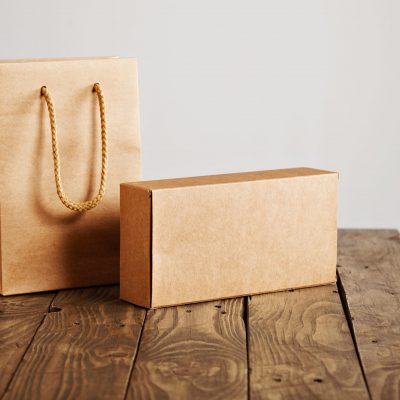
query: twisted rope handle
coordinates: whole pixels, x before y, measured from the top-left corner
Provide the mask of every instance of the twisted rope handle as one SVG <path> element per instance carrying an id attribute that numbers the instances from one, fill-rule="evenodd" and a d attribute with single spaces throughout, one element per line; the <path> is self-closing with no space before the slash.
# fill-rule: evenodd
<path id="1" fill-rule="evenodd" d="M 52 144 L 52 152 L 54 164 L 54 171 L 56 187 L 58 196 L 63 204 L 68 208 L 74 211 L 81 212 L 91 210 L 99 204 L 105 193 L 107 173 L 107 130 L 105 114 L 105 104 L 103 92 L 99 83 L 95 83 L 93 87 L 93 92 L 96 92 L 98 98 L 100 114 L 101 124 L 102 153 L 101 170 L 101 179 L 98 194 L 93 199 L 82 202 L 76 202 L 69 199 L 63 190 L 60 169 L 60 162 L 57 138 L 57 131 L 54 105 L 50 93 L 46 86 L 41 87 L 41 95 L 45 98 L 47 105 L 49 116 L 51 130 Z"/>

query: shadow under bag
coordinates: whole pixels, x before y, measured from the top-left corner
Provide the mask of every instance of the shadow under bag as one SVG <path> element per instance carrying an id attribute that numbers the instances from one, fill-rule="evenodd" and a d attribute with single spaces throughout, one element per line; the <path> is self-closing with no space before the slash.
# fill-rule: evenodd
<path id="1" fill-rule="evenodd" d="M 137 71 L 136 60 L 115 58 L 90 58 L 80 59 L 0 61 L 0 207 L 1 238 L 0 293 L 4 295 L 115 283 L 119 281 L 119 183 L 140 180 L 140 146 Z"/>

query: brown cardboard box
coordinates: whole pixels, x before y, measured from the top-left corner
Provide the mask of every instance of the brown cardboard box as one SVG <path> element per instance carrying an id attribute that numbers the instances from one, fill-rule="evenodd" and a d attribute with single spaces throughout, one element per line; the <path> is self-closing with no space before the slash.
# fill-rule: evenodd
<path id="1" fill-rule="evenodd" d="M 140 149 L 137 68 L 136 59 L 112 58 L 103 58 L 0 61 L 0 222 L 1 226 L 0 267 L 0 293 L 4 295 L 104 284 L 117 283 L 119 279 L 119 187 L 121 182 L 140 179 Z M 101 143 L 99 105 L 93 86 L 98 81 L 103 89 L 106 108 L 105 114 L 108 130 L 108 153 L 107 180 L 104 198 L 98 206 L 90 211 L 78 213 L 70 210 L 63 205 L 57 195 L 55 183 L 49 115 L 45 100 L 41 94 L 41 86 L 47 86 L 53 98 L 56 117 L 62 181 L 65 192 L 74 202 L 94 198 L 99 187 L 101 167 Z"/>
<path id="2" fill-rule="evenodd" d="M 121 299 L 146 307 L 158 307 L 319 285 L 333 283 L 336 279 L 337 228 L 336 224 L 338 173 L 306 168 L 291 169 L 130 183 L 121 184 L 121 264 L 120 273 Z"/>

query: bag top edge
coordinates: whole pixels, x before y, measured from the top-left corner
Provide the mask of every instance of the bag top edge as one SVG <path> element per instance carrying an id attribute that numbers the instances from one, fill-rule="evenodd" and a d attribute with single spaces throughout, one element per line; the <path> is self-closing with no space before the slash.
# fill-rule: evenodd
<path id="1" fill-rule="evenodd" d="M 135 57 L 130 57 L 108 56 L 94 56 L 92 57 L 77 57 L 55 58 L 36 58 L 28 59 L 30 58 L 22 59 L 0 59 L 0 64 L 14 64 L 29 63 L 52 62 L 57 62 L 80 61 L 104 60 L 115 59 L 131 59 L 135 60 Z"/>

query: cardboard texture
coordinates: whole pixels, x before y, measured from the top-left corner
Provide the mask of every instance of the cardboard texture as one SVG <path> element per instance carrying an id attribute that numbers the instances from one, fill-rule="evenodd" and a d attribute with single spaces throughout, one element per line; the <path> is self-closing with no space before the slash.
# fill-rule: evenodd
<path id="1" fill-rule="evenodd" d="M 142 182 L 126 183 L 121 185 L 121 261 L 120 276 L 121 298 L 138 305 L 156 308 L 166 306 L 333 283 L 336 279 L 337 228 L 336 224 L 338 173 L 306 168 L 291 169 Z"/>
<path id="2" fill-rule="evenodd" d="M 1 248 L 0 291 L 3 295 L 114 283 L 119 281 L 119 184 L 124 181 L 140 179 L 140 148 L 138 102 L 137 65 L 134 59 L 111 58 L 100 58 L 43 60 L 21 60 L 0 62 L 0 166 Z M 102 201 L 95 209 L 81 213 L 77 213 L 66 208 L 58 198 L 55 187 L 49 117 L 45 101 L 40 94 L 41 86 L 47 86 L 53 98 L 56 114 L 62 179 L 65 192 L 71 200 L 80 201 L 90 199 L 97 193 L 101 169 L 101 142 L 98 100 L 92 89 L 95 82 L 100 82 L 105 97 L 108 134 L 108 168 L 106 192 Z"/>

